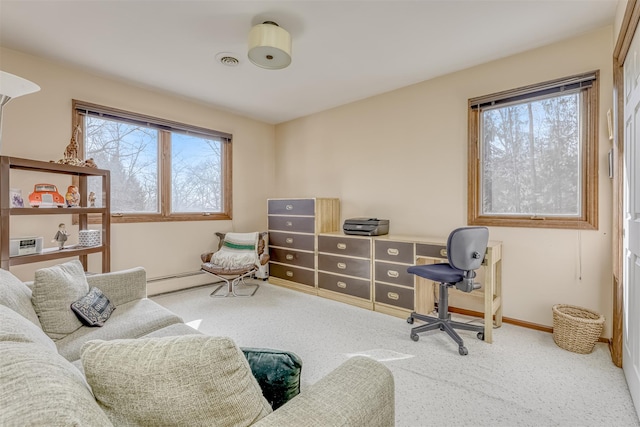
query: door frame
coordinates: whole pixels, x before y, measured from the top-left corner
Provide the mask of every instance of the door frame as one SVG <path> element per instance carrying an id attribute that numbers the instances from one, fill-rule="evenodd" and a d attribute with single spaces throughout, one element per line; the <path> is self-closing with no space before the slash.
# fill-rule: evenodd
<path id="1" fill-rule="evenodd" d="M 624 158 L 624 80 L 623 66 L 633 38 L 638 28 L 640 20 L 640 3 L 636 0 L 628 0 L 620 31 L 613 52 L 613 114 L 614 120 L 613 163 L 614 167 L 613 186 L 613 207 L 612 254 L 613 313 L 612 336 L 610 346 L 612 361 L 617 367 L 622 367 L 623 337 L 623 243 L 623 193 L 624 183 L 621 174 Z"/>

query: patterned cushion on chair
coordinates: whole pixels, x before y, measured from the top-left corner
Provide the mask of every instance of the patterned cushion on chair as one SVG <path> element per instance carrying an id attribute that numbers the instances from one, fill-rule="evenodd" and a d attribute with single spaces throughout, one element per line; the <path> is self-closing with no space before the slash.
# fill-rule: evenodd
<path id="1" fill-rule="evenodd" d="M 257 253 L 258 239 L 258 232 L 248 233 L 233 233 L 229 232 L 225 236 L 222 246 L 219 251 L 215 252 L 212 256 L 210 262 L 225 268 L 232 269 L 243 268 L 247 265 L 259 265 L 259 258 Z"/>

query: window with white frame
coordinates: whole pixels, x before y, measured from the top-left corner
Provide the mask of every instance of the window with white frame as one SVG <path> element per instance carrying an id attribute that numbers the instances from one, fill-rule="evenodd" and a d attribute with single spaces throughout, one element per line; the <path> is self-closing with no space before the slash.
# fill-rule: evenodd
<path id="1" fill-rule="evenodd" d="M 73 100 L 74 123 L 83 158 L 92 158 L 98 167 L 110 170 L 112 222 L 141 222 L 187 220 L 231 219 L 231 135 L 225 133 Z M 89 190 L 97 193 L 102 190 L 91 187 L 100 183 L 88 182 Z"/>
<path id="2" fill-rule="evenodd" d="M 469 159 L 468 223 L 472 225 L 597 229 L 597 167 L 598 71 L 588 73 L 489 95 L 469 100 Z"/>

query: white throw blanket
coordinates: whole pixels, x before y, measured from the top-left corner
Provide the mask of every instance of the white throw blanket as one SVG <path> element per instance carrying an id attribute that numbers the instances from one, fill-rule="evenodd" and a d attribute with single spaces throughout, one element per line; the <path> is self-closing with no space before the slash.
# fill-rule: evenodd
<path id="1" fill-rule="evenodd" d="M 212 256 L 211 263 L 230 269 L 237 268 L 248 265 L 252 265 L 261 266 L 257 252 L 259 232 L 247 233 L 238 233 L 228 232 L 225 236 L 222 246 L 219 251 L 215 252 Z"/>

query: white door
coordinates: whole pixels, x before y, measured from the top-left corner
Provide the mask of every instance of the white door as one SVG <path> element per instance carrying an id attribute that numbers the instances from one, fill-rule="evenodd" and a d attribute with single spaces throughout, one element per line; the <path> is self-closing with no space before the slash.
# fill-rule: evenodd
<path id="1" fill-rule="evenodd" d="M 640 163 L 640 31 L 635 35 L 624 65 L 624 94 L 625 98 L 624 115 L 625 122 L 624 149 L 624 170 L 622 171 L 624 184 L 623 211 L 623 264 L 624 315 L 623 322 L 623 368 L 625 375 L 637 413 L 640 414 L 640 174 L 637 167 Z"/>

